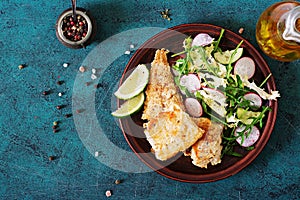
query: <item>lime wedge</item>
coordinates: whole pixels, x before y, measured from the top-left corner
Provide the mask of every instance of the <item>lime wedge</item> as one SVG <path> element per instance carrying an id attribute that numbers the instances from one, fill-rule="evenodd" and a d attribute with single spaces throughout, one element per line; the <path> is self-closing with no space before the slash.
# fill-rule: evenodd
<path id="1" fill-rule="evenodd" d="M 139 110 L 142 106 L 144 102 L 145 98 L 145 96 L 143 92 L 139 94 L 139 95 L 132 98 L 126 101 L 115 111 L 111 113 L 114 116 L 119 118 L 128 116 L 134 113 Z"/>
<path id="2" fill-rule="evenodd" d="M 126 100 L 134 97 L 141 93 L 143 91 L 147 84 L 149 79 L 149 71 L 146 66 L 147 65 L 141 64 L 139 65 L 138 65 L 128 77 L 122 84 L 116 92 L 114 93 L 117 98 Z"/>
<path id="3" fill-rule="evenodd" d="M 218 52 L 214 53 L 214 56 L 217 61 L 222 64 L 229 64 L 231 55 L 232 55 L 235 50 L 229 50 L 222 52 Z M 231 61 L 232 63 L 236 61 L 242 56 L 243 52 L 243 48 L 238 48 L 235 55 L 233 57 Z"/>

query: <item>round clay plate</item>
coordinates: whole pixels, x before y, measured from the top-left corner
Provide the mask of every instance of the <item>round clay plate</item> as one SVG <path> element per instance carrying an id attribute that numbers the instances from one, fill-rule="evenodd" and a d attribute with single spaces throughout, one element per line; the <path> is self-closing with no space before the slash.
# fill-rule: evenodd
<path id="1" fill-rule="evenodd" d="M 221 163 L 214 166 L 210 165 L 205 169 L 194 166 L 190 157 L 179 154 L 169 161 L 161 161 L 157 160 L 151 151 L 151 147 L 144 135 L 144 130 L 142 126 L 144 122 L 141 119 L 143 109 L 130 117 L 120 119 L 120 124 L 125 138 L 131 148 L 140 159 L 147 165 L 155 171 L 160 174 L 171 179 L 180 181 L 197 183 L 210 182 L 226 178 L 239 172 L 252 162 L 259 154 L 267 143 L 273 129 L 275 123 L 278 105 L 276 101 L 265 101 L 263 105 L 271 107 L 272 111 L 267 114 L 264 119 L 264 125 L 261 131 L 261 136 L 254 146 L 254 150 L 248 151 L 238 146 L 234 150 L 243 155 L 243 157 L 224 156 Z M 169 63 L 171 65 L 176 61 L 170 55 L 183 51 L 183 42 L 185 38 L 189 36 L 194 37 L 200 33 L 206 33 L 213 37 L 217 40 L 222 28 L 217 26 L 206 24 L 183 24 L 163 31 L 146 41 L 135 53 L 127 65 L 120 81 L 120 85 L 138 64 L 145 64 L 150 67 L 157 49 L 165 48 L 169 50 Z M 220 46 L 222 50 L 233 49 L 243 40 L 243 44 L 240 46 L 244 48 L 243 56 L 248 56 L 254 59 L 256 66 L 256 70 L 253 80 L 259 84 L 271 73 L 269 67 L 255 48 L 246 40 L 239 35 L 225 29 L 225 32 L 221 41 Z M 273 77 L 270 77 L 265 85 L 265 90 L 269 92 L 276 89 Z M 123 104 L 119 100 L 118 105 Z"/>

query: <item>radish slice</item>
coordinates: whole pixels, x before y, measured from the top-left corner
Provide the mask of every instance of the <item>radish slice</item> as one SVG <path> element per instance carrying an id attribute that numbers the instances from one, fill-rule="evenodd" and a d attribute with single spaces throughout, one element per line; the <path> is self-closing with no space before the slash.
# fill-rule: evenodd
<path id="1" fill-rule="evenodd" d="M 187 110 L 187 111 L 190 115 L 194 117 L 198 117 L 202 116 L 203 112 L 203 111 L 202 107 L 200 103 L 197 99 L 193 98 L 186 98 L 185 102 L 185 106 Z"/>
<path id="2" fill-rule="evenodd" d="M 252 146 L 259 138 L 260 137 L 260 133 L 259 129 L 255 126 L 253 126 L 251 131 L 247 138 L 248 130 L 244 135 L 244 139 L 242 144 L 242 136 L 238 137 L 236 140 L 241 146 L 246 147 Z M 245 126 L 241 126 L 243 127 L 237 127 L 234 134 L 235 136 L 239 136 L 240 132 L 242 132 L 245 128 Z"/>
<path id="3" fill-rule="evenodd" d="M 234 74 L 236 74 L 242 77 L 247 77 L 247 79 L 248 79 L 252 78 L 255 72 L 255 63 L 252 58 L 248 57 L 241 57 L 236 63 L 234 67 Z"/>
<path id="4" fill-rule="evenodd" d="M 250 102 L 250 106 L 252 106 L 254 110 L 255 110 L 259 109 L 262 105 L 262 101 L 261 97 L 257 94 L 252 92 L 250 92 L 244 95 L 244 99 L 249 100 Z"/>
<path id="5" fill-rule="evenodd" d="M 201 33 L 199 34 L 194 38 L 192 42 L 192 46 L 205 46 L 211 44 L 213 42 L 214 38 L 213 38 L 209 35 L 205 33 Z"/>
<path id="6" fill-rule="evenodd" d="M 186 87 L 189 92 L 191 93 L 195 92 L 195 91 L 200 89 L 201 87 L 200 81 L 197 75 L 193 74 L 189 74 L 187 75 L 183 75 L 180 79 L 180 85 Z"/>

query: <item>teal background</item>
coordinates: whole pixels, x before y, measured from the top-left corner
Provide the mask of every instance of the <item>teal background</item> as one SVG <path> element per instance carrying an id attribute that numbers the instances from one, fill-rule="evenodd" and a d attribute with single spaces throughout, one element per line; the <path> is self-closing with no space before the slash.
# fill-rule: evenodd
<path id="1" fill-rule="evenodd" d="M 246 0 L 226 1 L 213 0 L 201 1 L 173 0 L 155 1 L 85 0 L 77 1 L 78 6 L 88 9 L 97 21 L 97 33 L 93 43 L 85 49 L 74 50 L 64 47 L 55 37 L 55 21 L 62 11 L 70 7 L 72 1 L 14 0 L 0 0 L 0 7 L 0 114 L 0 199 L 106 199 L 105 190 L 111 190 L 113 194 L 109 199 L 300 199 L 300 193 L 300 116 L 299 112 L 300 92 L 300 74 L 299 61 L 284 63 L 273 60 L 263 55 L 275 77 L 277 88 L 281 94 L 276 125 L 269 141 L 262 153 L 251 164 L 238 174 L 223 180 L 211 183 L 199 184 L 182 183 L 168 179 L 154 172 L 144 173 L 129 173 L 113 169 L 95 159 L 93 154 L 89 153 L 78 135 L 73 118 L 64 118 L 65 114 L 72 113 L 72 93 L 78 69 L 88 55 L 97 45 L 113 35 L 136 28 L 151 27 L 167 28 L 184 23 L 208 23 L 224 27 L 237 33 L 240 27 L 244 28 L 243 36 L 258 48 L 255 38 L 255 25 L 260 15 L 267 7 L 276 2 L 272 0 L 264 1 L 260 0 L 250 1 Z M 97 116 L 106 135 L 114 144 L 128 151 L 130 150 L 120 130 L 110 115 L 111 99 L 102 94 L 112 93 L 110 85 L 116 84 L 131 55 L 121 55 L 105 72 L 107 75 L 99 80 L 102 86 L 96 93 L 95 105 Z M 168 21 L 162 18 L 160 14 L 165 8 L 170 9 L 172 21 Z M 60 131 L 55 135 L 52 131 L 52 124 L 54 120 L 59 120 Z M 44 96 L 42 92 L 49 89 L 53 90 L 50 95 Z M 128 48 L 129 44 L 125 47 L 116 46 L 116 52 Z M 22 70 L 17 69 L 19 64 L 25 64 L 26 68 Z M 58 157 L 53 162 L 47 159 L 52 155 Z M 118 185 L 114 184 L 115 179 L 121 179 L 122 183 Z M 57 110 L 56 105 L 66 105 L 63 109 Z M 61 67 L 65 62 L 70 64 L 68 68 Z M 55 84 L 59 80 L 65 81 L 62 85 Z M 58 91 L 65 94 L 61 97 L 57 96 Z M 136 42 L 141 45 L 142 40 Z"/>

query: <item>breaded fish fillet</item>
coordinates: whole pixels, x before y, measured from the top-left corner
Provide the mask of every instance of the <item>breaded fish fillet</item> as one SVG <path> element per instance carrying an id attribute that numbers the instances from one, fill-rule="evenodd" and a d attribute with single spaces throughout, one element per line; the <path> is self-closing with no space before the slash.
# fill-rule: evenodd
<path id="1" fill-rule="evenodd" d="M 150 120 L 156 117 L 161 112 L 170 111 L 172 108 L 171 104 L 175 104 L 184 109 L 184 105 L 183 104 L 182 99 L 174 82 L 172 73 L 171 72 L 170 67 L 167 60 L 167 52 L 164 48 L 156 51 L 155 57 L 151 65 L 149 82 L 146 89 L 146 99 L 144 103 L 144 111 L 141 119 Z"/>
<path id="2" fill-rule="evenodd" d="M 174 156 L 178 153 L 184 151 L 196 142 L 204 134 L 204 130 L 200 129 L 193 121 L 190 116 L 179 107 L 175 106 L 173 111 L 163 112 L 159 113 L 157 117 L 149 121 L 145 134 L 147 139 L 151 145 L 157 159 L 162 160 L 166 160 Z"/>
<path id="3" fill-rule="evenodd" d="M 155 153 L 156 158 L 160 160 L 166 160 L 174 156 L 178 153 L 184 151 L 196 142 L 201 137 L 205 131 L 198 127 L 192 119 L 184 110 L 184 106 L 180 95 L 173 80 L 173 76 L 170 70 L 170 67 L 167 61 L 167 51 L 163 49 L 161 50 L 157 50 L 154 60 L 151 65 L 150 74 L 150 80 L 146 90 L 146 97 L 142 119 L 148 120 L 148 123 L 144 123 L 146 137 Z"/>
<path id="4" fill-rule="evenodd" d="M 210 120 L 207 118 L 193 118 L 197 125 L 206 131 L 205 132 L 205 133 L 201 139 L 200 139 L 192 146 L 190 155 L 193 161 L 191 162 L 195 165 L 202 168 L 207 168 L 208 163 L 211 163 L 211 165 L 215 165 L 221 162 L 221 158 L 222 144 L 221 146 L 222 138 L 222 134 L 224 126 L 224 125 Z"/>

